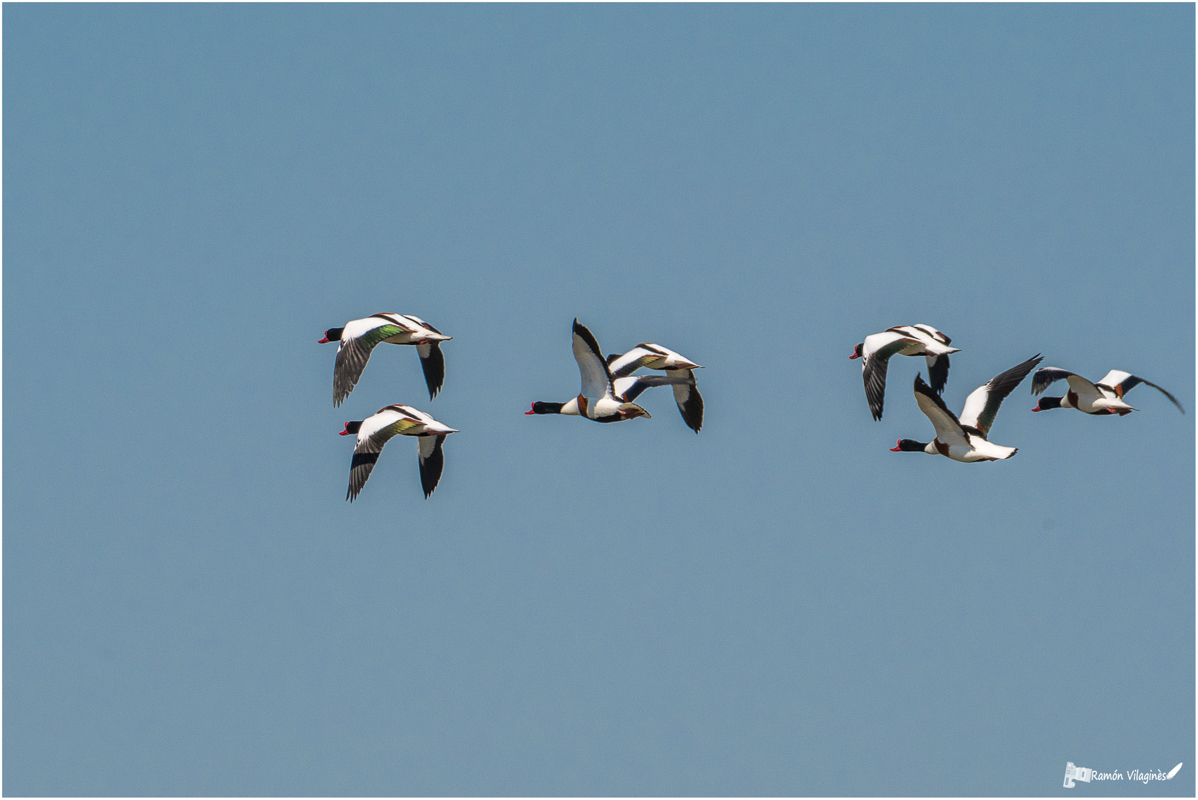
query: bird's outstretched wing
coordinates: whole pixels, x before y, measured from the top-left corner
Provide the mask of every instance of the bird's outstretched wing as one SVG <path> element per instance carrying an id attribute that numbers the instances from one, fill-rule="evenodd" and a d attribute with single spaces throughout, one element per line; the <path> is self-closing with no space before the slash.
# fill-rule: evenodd
<path id="1" fill-rule="evenodd" d="M 613 393 L 612 380 L 607 364 L 603 358 L 597 341 L 592 333 L 575 319 L 573 325 L 573 352 L 580 370 L 582 395 L 593 402 Z"/>
<path id="2" fill-rule="evenodd" d="M 418 449 L 421 483 L 426 499 L 430 496 L 437 487 L 443 470 L 444 458 L 442 448 L 445 436 L 422 436 L 418 438 Z"/>
<path id="3" fill-rule="evenodd" d="M 1184 415 L 1185 410 L 1177 399 L 1170 393 L 1154 383 L 1120 370 L 1111 370 L 1097 385 L 1111 389 L 1121 399 L 1133 388 L 1141 383 L 1148 385 L 1158 390 L 1174 403 Z"/>
<path id="4" fill-rule="evenodd" d="M 887 331 L 866 337 L 863 349 L 862 366 L 864 386 L 872 416 L 876 420 L 881 420 L 883 412 L 885 385 L 888 362 L 891 356 L 911 344 L 919 344 L 918 340 L 894 331 Z"/>
<path id="5" fill-rule="evenodd" d="M 936 434 L 936 439 L 943 444 L 950 446 L 971 446 L 958 418 L 949 410 L 940 396 L 917 374 L 914 383 L 914 392 L 919 408 L 932 423 Z"/>
<path id="6" fill-rule="evenodd" d="M 959 421 L 963 426 L 975 428 L 987 436 L 1002 402 L 1041 360 L 1042 356 L 1038 355 L 996 376 L 968 396 Z"/>

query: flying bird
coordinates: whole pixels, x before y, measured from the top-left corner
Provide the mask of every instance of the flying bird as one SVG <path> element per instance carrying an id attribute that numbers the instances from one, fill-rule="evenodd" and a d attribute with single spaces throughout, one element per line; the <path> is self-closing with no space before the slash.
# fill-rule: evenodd
<path id="1" fill-rule="evenodd" d="M 666 385 L 673 385 L 676 392 L 679 387 L 685 388 L 694 386 L 694 377 L 671 375 L 659 376 L 639 375 L 612 379 L 613 395 L 620 402 L 631 403 L 648 388 Z M 538 401 L 533 403 L 531 409 L 524 415 L 543 414 L 559 414 L 575 416 L 582 415 L 577 397 L 563 403 Z M 700 399 L 699 415 L 700 426 L 702 408 Z M 619 421 L 617 420 L 600 420 L 604 421 Z"/>
<path id="2" fill-rule="evenodd" d="M 622 355 L 612 354 L 608 356 L 608 367 L 617 383 L 617 395 L 619 380 L 642 368 L 664 371 L 668 377 L 684 379 L 673 383 L 673 393 L 681 415 L 687 425 L 697 433 L 701 430 L 703 422 L 704 404 L 695 382 L 693 370 L 703 367 L 675 352 L 656 344 L 642 343 Z M 634 399 L 635 395 L 626 399 Z"/>
<path id="3" fill-rule="evenodd" d="M 329 329 L 319 343 L 339 342 L 334 372 L 334 405 L 339 406 L 352 390 L 360 378 L 374 347 L 381 343 L 416 346 L 431 399 L 442 389 L 445 373 L 444 358 L 439 346 L 441 342 L 451 340 L 430 324 L 414 316 L 389 313 L 380 313 L 369 317 L 350 321 L 344 327 Z"/>
<path id="4" fill-rule="evenodd" d="M 1031 393 L 1038 396 L 1057 380 L 1066 379 L 1069 388 L 1064 397 L 1043 397 L 1032 411 L 1040 411 L 1058 408 L 1071 408 L 1093 415 L 1126 415 L 1136 410 L 1123 399 L 1126 393 L 1141 383 L 1157 389 L 1176 405 L 1184 415 L 1184 409 L 1176 398 L 1167 391 L 1153 383 L 1120 370 L 1112 370 L 1096 384 L 1074 373 L 1054 367 L 1038 369 L 1032 378 Z"/>
<path id="5" fill-rule="evenodd" d="M 396 435 L 401 435 L 418 437 L 418 449 L 421 483 L 426 498 L 430 496 L 438 485 L 444 462 L 442 446 L 446 436 L 458 431 L 439 422 L 426 413 L 407 405 L 396 404 L 385 407 L 365 420 L 346 422 L 345 428 L 339 435 L 357 435 L 351 467 L 350 481 L 347 493 L 347 500 L 353 501 L 362 490 L 385 444 Z"/>
<path id="6" fill-rule="evenodd" d="M 950 365 L 948 354 L 959 352 L 959 348 L 950 347 L 951 339 L 936 329 L 924 324 L 917 325 L 892 327 L 883 332 L 867 336 L 864 341 L 855 347 L 850 359 L 861 358 L 865 391 L 872 415 L 875 420 L 880 420 L 883 413 L 884 395 L 888 361 L 892 355 L 916 356 L 924 355 L 927 361 L 932 390 L 940 394 L 945 386 Z"/>
<path id="7" fill-rule="evenodd" d="M 915 397 L 920 408 L 933 424 L 936 436 L 930 443 L 923 443 L 908 439 L 900 439 L 891 452 L 924 452 L 930 454 L 940 454 L 956 461 L 967 463 L 1005 459 L 1014 455 L 1018 449 L 994 444 L 988 441 L 988 434 L 1002 402 L 1010 393 L 1043 358 L 1038 355 L 994 377 L 969 395 L 959 418 L 949 410 L 940 396 L 917 374 L 914 384 Z"/>
<path id="8" fill-rule="evenodd" d="M 530 411 L 524 414 L 557 413 L 582 416 L 600 422 L 617 422 L 635 418 L 639 416 L 650 418 L 649 412 L 633 402 L 621 399 L 617 394 L 611 373 L 593 334 L 575 319 L 573 323 L 572 349 L 580 370 L 581 390 L 576 397 L 563 404 L 539 402 L 533 403 Z M 651 384 L 643 384 L 641 391 Z"/>

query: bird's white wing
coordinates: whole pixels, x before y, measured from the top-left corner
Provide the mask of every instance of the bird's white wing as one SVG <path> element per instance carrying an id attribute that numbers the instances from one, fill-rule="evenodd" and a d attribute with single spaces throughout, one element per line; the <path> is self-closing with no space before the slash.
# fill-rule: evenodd
<path id="1" fill-rule="evenodd" d="M 653 352 L 643 345 L 639 345 L 624 354 L 611 359 L 608 364 L 609 370 L 614 378 L 631 375 L 634 371 L 642 367 L 646 364 L 662 357 L 662 354 Z"/>
<path id="2" fill-rule="evenodd" d="M 352 500 L 356 498 L 364 486 L 384 446 L 392 437 L 406 429 L 421 424 L 395 408 L 388 407 L 383 409 L 363 422 L 358 433 L 351 466 L 350 484 L 347 493 L 347 499 Z"/>
<path id="3" fill-rule="evenodd" d="M 1184 409 L 1178 400 L 1170 393 L 1154 383 L 1120 370 L 1111 370 L 1098 384 L 1111 388 L 1119 398 L 1123 398 L 1126 393 L 1141 383 L 1148 385 L 1158 390 L 1174 403 L 1184 415 Z"/>
<path id="4" fill-rule="evenodd" d="M 352 390 L 360 378 L 374 347 L 388 337 L 404 332 L 408 329 L 390 315 L 380 315 L 348 322 L 343 330 L 335 362 L 334 377 L 334 405 L 339 406 Z"/>
<path id="5" fill-rule="evenodd" d="M 950 446 L 971 446 L 965 432 L 957 418 L 946 406 L 940 396 L 923 381 L 922 376 L 917 374 L 914 385 L 914 392 L 919 408 L 932 423 L 936 434 L 936 439 L 943 444 Z"/>
<path id="6" fill-rule="evenodd" d="M 987 436 L 1002 402 L 1010 393 L 1043 358 L 1038 355 L 998 375 L 974 391 L 968 396 L 959 421 L 962 426 L 975 428 L 981 431 L 983 435 Z"/>
<path id="7" fill-rule="evenodd" d="M 946 335 L 931 326 L 922 323 L 910 326 L 910 327 L 921 331 L 928 335 L 932 341 L 938 342 L 945 345 L 951 345 L 951 339 Z"/>
<path id="8" fill-rule="evenodd" d="M 1121 396 L 1123 392 L 1118 392 L 1120 385 L 1127 379 L 1133 377 L 1130 373 L 1119 370 L 1110 370 L 1098 383 L 1116 390 Z"/>
<path id="9" fill-rule="evenodd" d="M 642 375 L 621 377 L 613 379 L 613 394 L 623 402 L 630 402 L 634 400 L 648 388 L 667 385 L 694 385 L 695 381 L 692 374 L 687 370 L 670 371 L 668 375 Z"/>
<path id="10" fill-rule="evenodd" d="M 582 395 L 593 402 L 612 394 L 612 380 L 608 367 L 603 358 L 596 339 L 589 330 L 575 320 L 573 324 L 573 352 L 580 370 Z"/>
<path id="11" fill-rule="evenodd" d="M 918 340 L 897 331 L 887 331 L 867 336 L 864 341 L 862 351 L 862 369 L 864 386 L 872 416 L 876 420 L 880 420 L 883 413 L 885 385 L 889 358 L 910 344 L 917 344 Z"/>
<path id="12" fill-rule="evenodd" d="M 1080 396 L 1085 396 L 1102 397 L 1103 393 L 1097 385 L 1082 376 L 1075 374 L 1066 375 L 1066 381 L 1070 388 Z"/>

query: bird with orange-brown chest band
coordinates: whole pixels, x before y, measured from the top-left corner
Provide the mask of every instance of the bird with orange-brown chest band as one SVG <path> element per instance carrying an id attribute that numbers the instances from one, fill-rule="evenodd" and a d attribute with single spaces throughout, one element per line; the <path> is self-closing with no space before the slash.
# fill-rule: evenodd
<path id="1" fill-rule="evenodd" d="M 1031 391 L 1034 396 L 1040 394 L 1057 380 L 1065 379 L 1069 387 L 1064 397 L 1042 397 L 1033 411 L 1040 411 L 1058 408 L 1072 408 L 1091 415 L 1116 415 L 1123 416 L 1136 410 L 1123 399 L 1127 392 L 1142 383 L 1156 389 L 1166 396 L 1184 414 L 1184 409 L 1176 398 L 1167 391 L 1153 383 L 1120 370 L 1111 370 L 1100 382 L 1094 383 L 1074 373 L 1054 367 L 1038 369 L 1033 376 Z"/>
<path id="2" fill-rule="evenodd" d="M 923 452 L 929 454 L 939 454 L 959 462 L 968 463 L 1008 459 L 1016 453 L 1018 449 L 991 443 L 987 438 L 1002 402 L 1042 359 L 1038 355 L 994 377 L 969 395 L 959 418 L 949 410 L 940 396 L 917 375 L 914 384 L 915 396 L 920 409 L 932 422 L 936 435 L 932 442 L 924 443 L 907 439 L 900 439 L 891 452 Z"/>
<path id="3" fill-rule="evenodd" d="M 599 422 L 610 423 L 651 416 L 643 407 L 617 396 L 611 372 L 601 353 L 598 343 L 591 331 L 575 319 L 572 328 L 572 350 L 580 371 L 581 391 L 576 397 L 564 403 L 535 402 L 526 414 L 561 414 L 584 417 Z"/>

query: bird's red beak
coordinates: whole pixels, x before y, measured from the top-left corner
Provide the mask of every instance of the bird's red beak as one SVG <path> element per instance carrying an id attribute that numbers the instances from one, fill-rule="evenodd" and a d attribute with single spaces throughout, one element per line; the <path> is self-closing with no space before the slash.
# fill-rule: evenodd
<path id="1" fill-rule="evenodd" d="M 891 452 L 901 452 L 901 447 L 896 444 L 896 447 L 890 449 Z"/>
<path id="2" fill-rule="evenodd" d="M 323 337 L 318 343 L 327 343 L 330 341 L 327 336 Z"/>
<path id="3" fill-rule="evenodd" d="M 859 357 L 858 353 L 855 350 L 851 356 L 850 354 L 850 361 Z"/>
<path id="4" fill-rule="evenodd" d="M 1037 406 L 1032 409 L 1030 409 L 1034 412 L 1038 412 L 1042 410 L 1039 406 L 1039 403 Z"/>
<path id="5" fill-rule="evenodd" d="M 531 406 L 529 411 L 524 412 L 524 415 L 535 415 L 535 411 Z"/>
<path id="6" fill-rule="evenodd" d="M 338 434 L 342 436 L 348 435 L 351 435 L 349 431 L 348 430 L 348 422 L 346 422 L 345 425 L 345 429 Z"/>

